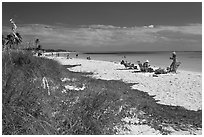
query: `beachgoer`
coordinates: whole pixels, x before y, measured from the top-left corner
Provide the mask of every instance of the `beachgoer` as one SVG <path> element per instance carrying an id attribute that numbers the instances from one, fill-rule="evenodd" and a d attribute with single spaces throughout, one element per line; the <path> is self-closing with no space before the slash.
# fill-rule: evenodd
<path id="1" fill-rule="evenodd" d="M 67 59 L 69 59 L 69 53 L 67 53 Z"/>
<path id="2" fill-rule="evenodd" d="M 87 60 L 91 60 L 91 57 L 89 56 L 88 55 Z"/>
<path id="3" fill-rule="evenodd" d="M 131 69 L 134 69 L 135 68 L 133 62 L 131 65 Z"/>
<path id="4" fill-rule="evenodd" d="M 131 67 L 131 62 L 128 62 L 127 65 L 129 67 Z"/>
<path id="5" fill-rule="evenodd" d="M 42 56 L 42 51 L 40 49 L 37 53 L 38 56 Z"/>
<path id="6" fill-rule="evenodd" d="M 137 61 L 139 67 L 141 72 L 145 71 L 144 70 L 144 68 L 141 62 L 139 61 Z"/>
<path id="7" fill-rule="evenodd" d="M 78 58 L 78 54 L 76 54 L 76 58 Z"/>
<path id="8" fill-rule="evenodd" d="M 172 62 L 170 66 L 170 72 L 175 72 L 176 74 L 176 52 L 172 52 L 172 57 L 169 58 L 173 61 Z"/>
<path id="9" fill-rule="evenodd" d="M 144 71 L 147 72 L 148 72 L 148 69 L 150 65 L 148 63 L 150 62 L 147 60 L 143 63 Z"/>
<path id="10" fill-rule="evenodd" d="M 129 67 L 128 66 L 128 62 L 126 60 L 124 63 L 125 68 Z"/>
<path id="11" fill-rule="evenodd" d="M 170 72 L 170 67 L 167 67 L 166 70 L 168 72 Z"/>
<path id="12" fill-rule="evenodd" d="M 123 59 L 120 64 L 123 65 L 124 65 L 125 61 Z"/>
<path id="13" fill-rule="evenodd" d="M 166 70 L 162 68 L 159 68 L 155 70 L 154 74 L 167 74 L 167 70 Z"/>

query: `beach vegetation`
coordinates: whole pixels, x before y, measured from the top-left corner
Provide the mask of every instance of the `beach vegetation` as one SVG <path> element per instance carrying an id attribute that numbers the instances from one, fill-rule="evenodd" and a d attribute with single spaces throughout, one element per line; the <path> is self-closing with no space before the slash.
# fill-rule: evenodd
<path id="1" fill-rule="evenodd" d="M 19 33 L 15 33 L 15 35 L 12 33 L 9 34 L 5 37 L 3 34 L 2 39 L 3 50 L 5 48 L 9 49 L 7 48 L 11 49 L 12 47 L 12 49 L 17 48 L 17 47 L 22 41 L 22 37 Z"/>
<path id="2" fill-rule="evenodd" d="M 13 51 L 7 52 L 2 52 L 2 130 L 2 134 L 7 135 L 56 135 L 75 135 L 120 134 L 119 130 L 127 130 L 124 125 L 128 124 L 121 120 L 127 117 L 132 118 L 138 117 L 139 121 L 138 123 L 132 123 L 135 125 L 141 125 L 145 124 L 153 128 L 163 134 L 169 134 L 172 132 L 163 128 L 170 125 L 174 130 L 188 130 L 189 127 L 195 129 L 202 128 L 202 111 L 192 111 L 176 106 L 160 105 L 153 97 L 142 91 L 131 89 L 132 84 L 128 84 L 121 81 L 111 80 L 108 81 L 96 79 L 89 77 L 92 73 L 79 73 L 71 72 L 65 68 L 73 67 L 75 66 L 62 66 L 57 62 L 53 60 L 41 57 L 36 57 L 27 51 Z M 65 85 L 74 85 L 80 87 L 85 84 L 85 89 L 83 90 L 66 89 Z M 62 81 L 63 78 L 67 78 L 69 80 Z"/>

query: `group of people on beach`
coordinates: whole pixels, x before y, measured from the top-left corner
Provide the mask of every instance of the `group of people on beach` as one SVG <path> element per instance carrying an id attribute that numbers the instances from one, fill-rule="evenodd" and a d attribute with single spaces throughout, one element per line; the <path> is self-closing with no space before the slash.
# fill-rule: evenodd
<path id="1" fill-rule="evenodd" d="M 70 56 L 69 52 L 68 54 L 67 52 L 67 59 L 71 59 Z M 79 54 L 77 52 L 75 56 L 77 57 L 75 58 L 78 58 Z"/>
<path id="2" fill-rule="evenodd" d="M 123 60 L 122 59 L 121 64 L 125 66 L 125 68 L 133 69 L 137 69 L 137 66 L 134 65 L 134 63 L 128 62 Z"/>
<path id="3" fill-rule="evenodd" d="M 149 60 L 146 60 L 143 64 L 141 61 L 137 61 L 137 63 L 137 65 L 135 65 L 133 64 L 135 63 L 128 62 L 123 60 L 122 59 L 121 64 L 125 66 L 125 68 L 132 69 L 136 69 L 138 70 L 137 66 L 138 64 L 139 69 L 141 73 L 142 72 L 154 72 L 156 74 L 165 74 L 171 72 L 172 72 L 176 73 L 177 69 L 180 65 L 182 63 L 178 62 L 177 63 L 176 56 L 176 52 L 172 52 L 172 56 L 170 58 L 172 61 L 171 65 L 165 69 L 164 68 L 160 68 L 156 69 L 152 68 L 149 63 Z"/>

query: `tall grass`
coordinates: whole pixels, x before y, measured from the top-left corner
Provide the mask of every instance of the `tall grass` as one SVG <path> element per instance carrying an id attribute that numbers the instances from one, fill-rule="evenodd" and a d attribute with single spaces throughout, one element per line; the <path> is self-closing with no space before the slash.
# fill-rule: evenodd
<path id="1" fill-rule="evenodd" d="M 113 134 L 116 132 L 112 129 L 120 119 L 117 115 L 119 104 L 122 105 L 122 101 L 120 101 L 120 94 L 115 91 L 109 92 L 107 88 L 105 90 L 101 90 L 101 84 L 96 80 L 84 77 L 80 75 L 71 74 L 56 62 L 52 60 L 32 56 L 29 52 L 19 51 L 12 51 L 8 52 L 3 52 L 2 67 L 2 73 L 3 77 L 2 82 L 2 110 L 3 114 L 2 119 L 3 134 L 35 134 L 33 135 L 42 134 Z M 74 82 L 79 84 L 86 83 L 86 90 L 77 92 L 78 91 L 67 90 L 66 93 L 62 93 L 63 88 L 63 84 L 60 79 L 63 77 L 73 77 L 79 80 Z M 43 81 L 44 76 L 47 80 L 50 87 L 50 94 L 48 93 L 48 89 L 44 88 Z"/>
<path id="2" fill-rule="evenodd" d="M 54 81 L 56 86 L 58 84 L 61 76 L 60 67 L 58 63 L 51 60 L 36 57 L 32 56 L 29 52 L 19 51 L 7 51 L 2 53 L 2 96 L 3 130 L 3 134 L 48 134 L 55 133 L 55 131 L 49 122 L 49 119 L 43 111 L 43 107 L 42 103 L 46 105 L 48 98 L 47 89 L 43 88 L 42 81 L 43 77 L 47 77 L 50 81 Z"/>

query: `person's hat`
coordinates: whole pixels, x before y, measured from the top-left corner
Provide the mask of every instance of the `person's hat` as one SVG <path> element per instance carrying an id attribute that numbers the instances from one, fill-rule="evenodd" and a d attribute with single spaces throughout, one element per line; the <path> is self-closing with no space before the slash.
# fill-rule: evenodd
<path id="1" fill-rule="evenodd" d="M 148 63 L 149 61 L 148 60 L 144 61 Z"/>
<path id="2" fill-rule="evenodd" d="M 172 52 L 172 54 L 176 55 L 176 52 L 174 52 L 176 51 Z"/>

